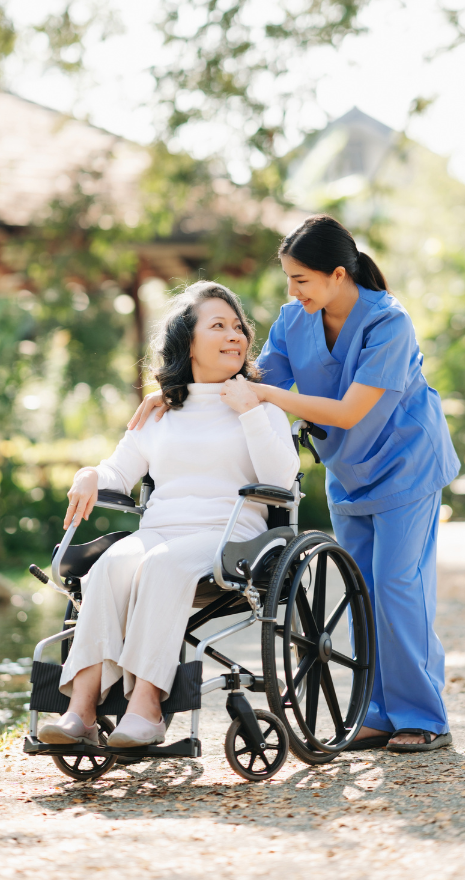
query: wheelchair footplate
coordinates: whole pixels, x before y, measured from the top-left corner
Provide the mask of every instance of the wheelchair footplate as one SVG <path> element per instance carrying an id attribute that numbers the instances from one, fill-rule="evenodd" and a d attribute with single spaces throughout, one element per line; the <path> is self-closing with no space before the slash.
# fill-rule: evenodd
<path id="1" fill-rule="evenodd" d="M 112 756 L 135 759 L 173 757 L 187 757 L 196 758 L 201 757 L 201 741 L 196 738 L 186 738 L 169 745 L 152 745 L 122 749 L 123 748 L 99 747 L 82 743 L 58 745 L 43 743 L 36 737 L 27 734 L 24 741 L 24 752 L 33 755 L 39 755 L 77 757 L 81 756 L 106 758 Z"/>

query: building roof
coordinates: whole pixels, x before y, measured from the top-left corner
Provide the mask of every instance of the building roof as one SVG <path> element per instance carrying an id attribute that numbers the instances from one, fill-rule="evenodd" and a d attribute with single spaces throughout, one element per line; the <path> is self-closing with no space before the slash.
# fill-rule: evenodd
<path id="1" fill-rule="evenodd" d="M 350 111 L 328 124 L 307 149 L 302 151 L 300 157 L 291 167 L 287 189 L 289 198 L 298 206 L 311 210 L 320 202 L 357 194 L 367 183 L 375 178 L 384 160 L 398 137 L 398 133 L 378 120 L 353 107 Z"/>
<path id="2" fill-rule="evenodd" d="M 130 225 L 136 225 L 139 202 L 138 181 L 150 162 L 149 152 L 142 147 L 101 129 L 25 99 L 4 90 L 0 96 L 0 222 L 9 226 L 25 226 L 35 221 L 54 197 L 64 195 L 72 186 L 76 173 L 83 168 L 100 172 L 102 176 L 97 185 L 112 211 Z"/>

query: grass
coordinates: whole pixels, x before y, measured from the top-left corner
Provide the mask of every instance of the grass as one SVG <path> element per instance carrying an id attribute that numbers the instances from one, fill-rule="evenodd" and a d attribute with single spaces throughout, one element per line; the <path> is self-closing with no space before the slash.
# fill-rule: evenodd
<path id="1" fill-rule="evenodd" d="M 15 723 L 6 727 L 0 735 L 0 752 L 4 752 L 20 738 L 22 738 L 28 733 L 28 714 L 24 713 Z"/>
<path id="2" fill-rule="evenodd" d="M 20 591 L 24 590 L 28 592 L 37 590 L 39 582 L 29 573 L 28 566 L 20 565 L 12 565 L 7 563 L 1 567 L 0 574 Z M 36 564 L 44 570 L 50 567 L 50 557 L 45 555 L 35 560 Z"/>

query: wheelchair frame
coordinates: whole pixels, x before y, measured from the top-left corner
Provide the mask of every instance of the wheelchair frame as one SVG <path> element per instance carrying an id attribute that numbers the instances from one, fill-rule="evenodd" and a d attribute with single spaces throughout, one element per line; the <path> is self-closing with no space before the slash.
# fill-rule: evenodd
<path id="1" fill-rule="evenodd" d="M 228 672 L 201 682 L 198 691 L 198 705 L 191 709 L 191 731 L 189 737 L 169 745 L 153 745 L 121 749 L 110 748 L 104 744 L 98 747 L 81 744 L 71 746 L 44 744 L 37 738 L 39 709 L 31 709 L 29 735 L 25 737 L 24 751 L 29 754 L 52 755 L 58 763 L 66 756 L 87 756 L 95 766 L 97 756 L 107 759 L 108 766 L 100 772 L 97 765 L 94 775 L 86 778 L 96 778 L 111 768 L 116 760 L 125 763 L 137 762 L 145 758 L 180 757 L 198 758 L 201 754 L 199 734 L 201 696 L 219 689 L 229 691 L 226 706 L 238 734 L 246 743 L 250 743 L 251 753 L 263 757 L 267 748 L 279 749 L 276 759 L 272 766 L 264 757 L 265 769 L 258 772 L 243 770 L 227 756 L 233 769 L 247 779 L 269 778 L 281 768 L 287 758 L 288 740 L 284 714 L 281 719 L 275 714 L 253 710 L 240 688 L 256 692 L 266 692 L 265 675 L 258 676 L 211 647 L 218 642 L 259 622 L 278 628 L 276 615 L 265 616 L 261 601 L 261 591 L 253 581 L 253 570 L 262 558 L 276 554 L 279 548 L 289 546 L 289 541 L 282 537 L 270 536 L 269 543 L 262 535 L 264 545 L 251 565 L 247 559 L 238 560 L 235 567 L 239 580 L 233 580 L 223 566 L 223 554 L 230 540 L 244 504 L 248 500 L 288 511 L 290 528 L 297 539 L 298 533 L 298 509 L 301 497 L 299 474 L 291 491 L 261 484 L 253 484 L 242 488 L 221 539 L 213 564 L 213 575 L 208 577 L 208 583 L 221 589 L 220 595 L 189 618 L 184 641 L 195 647 L 195 667 L 199 671 L 205 654 L 227 668 Z M 359 670 L 365 670 L 366 687 L 362 702 L 358 699 L 355 726 L 348 732 L 339 721 L 340 741 L 324 745 L 313 739 L 324 752 L 315 751 L 311 735 L 307 737 L 309 756 L 302 758 L 309 763 L 326 763 L 336 756 L 361 726 L 371 695 L 374 665 L 374 629 L 368 613 L 369 648 L 365 661 L 358 664 Z M 73 579 L 62 580 L 60 566 L 77 528 L 72 521 L 52 561 L 52 576 L 51 580 L 34 565 L 29 569 L 44 583 L 48 582 L 77 606 L 77 602 L 69 597 Z M 246 610 L 248 605 L 252 611 L 247 618 L 200 640 L 193 636 L 193 631 L 214 617 Z M 122 495 L 119 500 L 99 500 L 95 506 L 143 515 L 151 493 L 151 488 L 143 483 L 138 507 L 126 504 Z M 75 626 L 39 641 L 34 652 L 33 663 L 40 665 L 45 648 L 73 637 Z M 296 450 L 300 442 L 308 448 L 307 434 L 314 427 L 299 419 L 291 427 Z M 319 545 L 331 556 L 337 547 L 327 535 L 312 533 L 319 536 Z M 288 692 L 286 707 L 296 689 L 278 680 L 279 693 Z M 278 740 L 279 747 L 267 745 L 266 738 L 271 732 Z M 354 584 L 359 577 L 359 592 L 361 575 L 352 560 Z M 298 645 L 306 639 L 291 630 L 291 637 Z M 268 730 L 265 734 L 257 721 L 264 716 Z M 323 647 L 317 648 L 325 663 L 323 639 Z M 307 648 L 310 643 L 307 632 Z"/>

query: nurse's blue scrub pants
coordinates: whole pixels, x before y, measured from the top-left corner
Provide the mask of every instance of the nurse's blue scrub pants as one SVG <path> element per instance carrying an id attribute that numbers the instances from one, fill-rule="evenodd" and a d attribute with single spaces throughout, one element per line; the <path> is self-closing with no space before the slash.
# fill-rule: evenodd
<path id="1" fill-rule="evenodd" d="M 372 699 L 364 724 L 375 729 L 391 731 L 407 728 L 421 728 L 437 734 L 448 732 L 447 714 L 441 695 L 444 684 L 444 650 L 433 628 L 436 609 L 436 548 L 441 495 L 439 491 L 410 504 L 385 512 L 362 516 L 349 516 L 332 513 L 331 517 L 337 542 L 352 555 L 360 568 L 368 588 L 374 613 L 377 637 L 376 669 Z"/>

